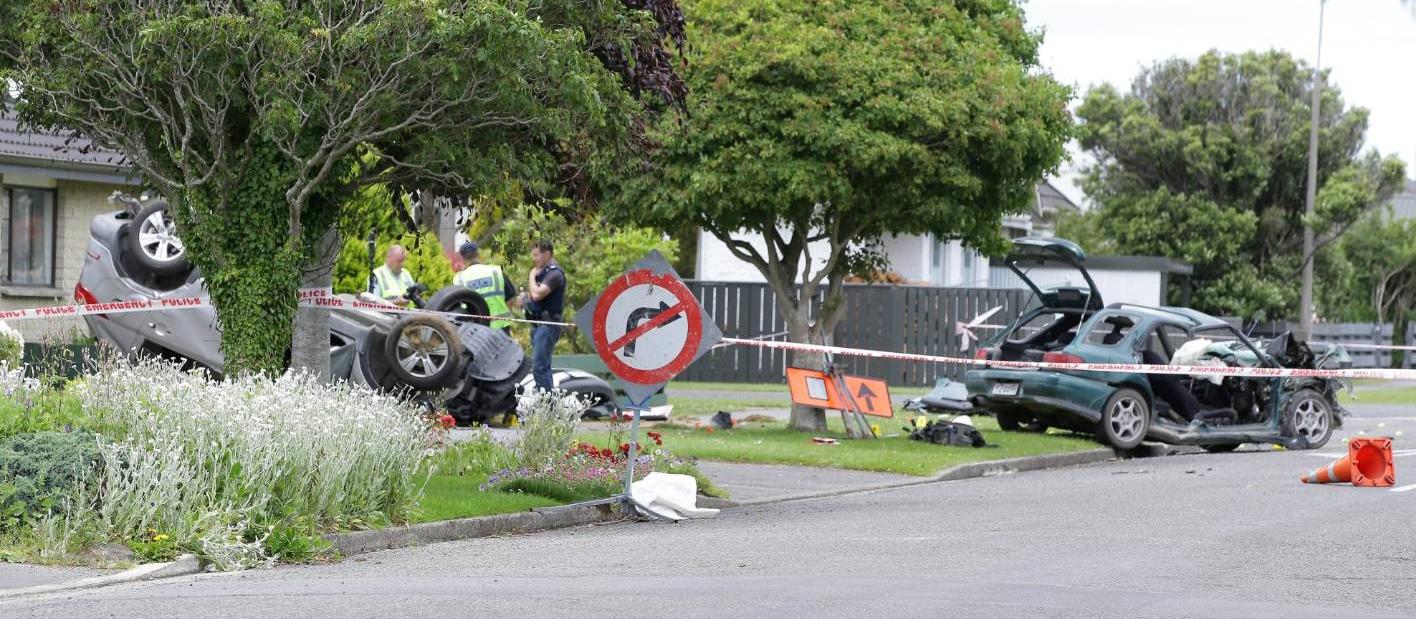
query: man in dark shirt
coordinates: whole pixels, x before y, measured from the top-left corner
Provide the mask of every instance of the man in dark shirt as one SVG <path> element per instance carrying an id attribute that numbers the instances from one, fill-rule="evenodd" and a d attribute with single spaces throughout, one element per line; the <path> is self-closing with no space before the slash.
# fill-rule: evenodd
<path id="1" fill-rule="evenodd" d="M 549 240 L 541 239 L 533 244 L 531 251 L 534 267 L 529 274 L 525 307 L 528 318 L 535 320 L 560 322 L 562 318 L 566 282 L 564 272 L 554 260 L 553 246 Z M 550 390 L 554 387 L 551 369 L 551 358 L 553 350 L 561 335 L 561 325 L 532 324 L 532 373 L 537 389 Z"/>

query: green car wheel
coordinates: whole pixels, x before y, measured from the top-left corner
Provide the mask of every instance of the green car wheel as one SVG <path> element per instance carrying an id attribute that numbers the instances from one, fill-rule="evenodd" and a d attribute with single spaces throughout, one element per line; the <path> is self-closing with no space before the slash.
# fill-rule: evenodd
<path id="1" fill-rule="evenodd" d="M 1130 450 L 1136 448 L 1144 439 L 1151 423 L 1150 408 L 1144 396 L 1133 389 L 1120 388 L 1110 397 L 1103 409 L 1097 432 L 1099 440 L 1106 443 L 1119 450 Z"/>

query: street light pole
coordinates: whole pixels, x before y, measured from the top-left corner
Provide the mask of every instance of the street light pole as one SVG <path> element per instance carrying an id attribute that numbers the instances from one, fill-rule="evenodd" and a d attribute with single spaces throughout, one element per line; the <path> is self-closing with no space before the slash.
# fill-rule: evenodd
<path id="1" fill-rule="evenodd" d="M 1323 23 L 1325 0 L 1320 0 L 1318 44 L 1314 69 L 1308 161 L 1308 171 L 1305 212 L 1307 220 L 1314 216 L 1317 179 L 1317 165 L 1320 113 L 1320 102 L 1323 89 L 1323 82 L 1321 74 L 1321 54 Z M 1303 234 L 1303 265 L 1300 304 L 1300 317 L 1297 333 L 1298 337 L 1305 341 L 1310 340 L 1313 321 L 1313 296 L 1314 232 L 1310 224 L 1305 219 Z"/>

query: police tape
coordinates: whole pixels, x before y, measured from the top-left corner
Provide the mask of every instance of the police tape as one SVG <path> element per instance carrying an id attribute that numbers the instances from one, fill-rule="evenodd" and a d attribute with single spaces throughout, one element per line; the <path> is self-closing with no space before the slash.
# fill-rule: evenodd
<path id="1" fill-rule="evenodd" d="M 991 369 L 1037 369 L 1061 371 L 1239 377 L 1278 378 L 1329 378 L 1352 379 L 1358 378 L 1392 380 L 1416 379 L 1416 369 L 1319 369 L 1252 367 L 1219 365 L 1155 365 L 1132 363 L 1076 363 L 990 360 L 892 352 L 824 345 L 734 338 L 722 338 L 728 344 L 774 349 L 893 360 L 975 366 Z"/>
<path id="2" fill-rule="evenodd" d="M 769 340 L 723 337 L 722 344 L 893 360 L 975 366 L 1003 369 L 1040 369 L 1062 371 L 1274 378 L 1319 378 L 1405 380 L 1416 380 L 1416 369 L 1326 369 L 1280 368 L 1215 365 L 1182 366 L 1127 363 L 1077 363 L 992 360 L 919 354 Z M 213 307 L 209 297 L 168 297 L 99 303 L 77 304 L 0 311 L 0 320 L 12 320 L 179 310 Z M 499 318 L 493 316 L 400 307 L 378 301 L 340 298 L 327 289 L 301 289 L 298 293 L 298 305 L 311 308 L 376 311 L 386 313 L 436 315 L 464 319 L 507 320 L 511 322 L 573 327 L 573 323 L 515 318 Z M 1415 347 L 1391 347 L 1401 349 Z"/>

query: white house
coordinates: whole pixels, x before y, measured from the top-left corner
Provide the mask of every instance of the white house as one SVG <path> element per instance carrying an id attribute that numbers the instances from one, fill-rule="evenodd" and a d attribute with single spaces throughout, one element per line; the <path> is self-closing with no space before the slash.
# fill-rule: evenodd
<path id="1" fill-rule="evenodd" d="M 925 285 L 960 287 L 990 287 L 990 261 L 957 241 L 936 239 L 933 235 L 893 235 L 882 240 L 892 270 L 909 283 Z M 1079 208 L 1045 180 L 1037 186 L 1037 200 L 1031 213 L 1005 218 L 1002 225 L 1005 237 L 1014 238 L 1036 234 L 1050 236 L 1055 229 L 1056 215 L 1062 211 L 1079 212 Z M 716 281 L 762 282 L 763 278 L 751 265 L 737 259 L 720 240 L 709 233 L 700 231 L 696 275 L 698 279 Z M 823 241 L 812 245 L 812 256 L 820 266 L 828 247 Z M 765 248 L 758 235 L 744 234 L 742 238 L 747 239 L 760 248 Z"/>
<path id="2" fill-rule="evenodd" d="M 956 241 L 940 240 L 931 235 L 892 235 L 881 240 L 892 271 L 900 276 L 906 284 L 948 287 L 1023 287 L 1021 280 L 1005 266 L 991 264 L 990 260 Z M 1088 270 L 1106 302 L 1122 302 L 1152 305 L 1185 302 L 1181 299 L 1167 299 L 1168 280 L 1172 275 L 1189 276 L 1190 266 L 1161 258 L 1106 256 L 1088 258 Z M 1031 213 L 1005 218 L 1002 225 L 1004 235 L 1010 239 L 1032 235 L 1051 236 L 1055 230 L 1056 216 L 1062 211 L 1079 212 L 1079 208 L 1047 182 L 1038 184 L 1038 198 Z M 762 282 L 763 278 L 753 266 L 736 258 L 722 242 L 710 233 L 700 232 L 695 277 L 703 281 Z M 814 268 L 822 267 L 828 247 L 823 241 L 811 246 Z M 745 233 L 740 237 L 766 252 L 760 235 Z M 1061 273 L 1034 273 L 1048 280 L 1063 278 Z"/>

